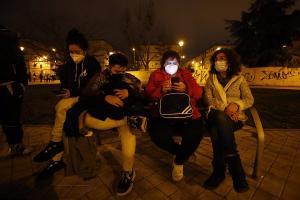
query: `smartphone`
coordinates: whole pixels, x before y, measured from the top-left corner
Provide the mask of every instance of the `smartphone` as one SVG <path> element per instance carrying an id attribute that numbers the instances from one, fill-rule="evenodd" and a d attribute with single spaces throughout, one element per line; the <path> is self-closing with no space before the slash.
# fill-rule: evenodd
<path id="1" fill-rule="evenodd" d="M 177 76 L 173 77 L 172 76 L 171 81 L 172 85 L 174 85 L 174 83 L 178 83 L 180 81 L 179 77 L 175 77 Z"/>
<path id="2" fill-rule="evenodd" d="M 65 93 L 65 91 L 63 90 L 54 90 L 53 93 L 57 95 L 60 95 Z"/>

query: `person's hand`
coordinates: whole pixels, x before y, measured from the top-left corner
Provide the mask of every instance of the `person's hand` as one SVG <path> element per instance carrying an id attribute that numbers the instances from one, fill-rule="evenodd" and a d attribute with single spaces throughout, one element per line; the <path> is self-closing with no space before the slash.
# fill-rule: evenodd
<path id="1" fill-rule="evenodd" d="M 228 116 L 238 111 L 239 107 L 236 103 L 229 103 L 225 109 L 224 111 Z"/>
<path id="2" fill-rule="evenodd" d="M 70 91 L 69 89 L 61 89 L 65 92 L 63 93 L 55 96 L 57 96 L 63 98 L 69 98 L 71 96 Z"/>
<path id="3" fill-rule="evenodd" d="M 186 85 L 182 82 L 177 82 L 179 83 L 174 83 L 172 86 L 172 90 L 179 92 L 185 92 L 186 88 Z"/>
<path id="4" fill-rule="evenodd" d="M 233 113 L 229 116 L 231 120 L 235 121 L 235 122 L 239 121 L 239 112 L 234 112 L 236 113 Z"/>
<path id="5" fill-rule="evenodd" d="M 106 95 L 105 97 L 105 101 L 110 104 L 117 107 L 123 107 L 124 105 L 123 101 L 117 96 L 113 95 Z"/>
<path id="6" fill-rule="evenodd" d="M 238 113 L 239 108 L 237 104 L 235 103 L 231 103 L 229 104 L 228 104 L 224 111 L 226 115 L 230 117 L 233 121 L 237 122 L 239 119 L 239 111 Z"/>
<path id="7" fill-rule="evenodd" d="M 162 87 L 162 92 L 165 93 L 169 92 L 172 88 L 171 81 L 172 80 L 167 80 L 163 82 Z"/>
<path id="8" fill-rule="evenodd" d="M 129 95 L 129 93 L 127 89 L 115 89 L 114 91 L 116 96 L 123 100 L 127 98 Z"/>

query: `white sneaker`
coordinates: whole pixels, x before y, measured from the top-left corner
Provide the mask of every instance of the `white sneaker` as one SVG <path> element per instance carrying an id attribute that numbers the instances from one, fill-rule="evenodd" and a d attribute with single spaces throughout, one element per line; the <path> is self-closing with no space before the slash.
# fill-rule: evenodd
<path id="1" fill-rule="evenodd" d="M 175 181 L 180 181 L 183 177 L 183 165 L 179 165 L 175 164 L 175 161 L 173 164 L 172 177 L 172 179 Z"/>

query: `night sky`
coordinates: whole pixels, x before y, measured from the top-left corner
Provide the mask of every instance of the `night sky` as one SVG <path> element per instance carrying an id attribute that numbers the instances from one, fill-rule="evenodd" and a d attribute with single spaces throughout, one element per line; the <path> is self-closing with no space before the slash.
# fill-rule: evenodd
<path id="1" fill-rule="evenodd" d="M 76 27 L 91 38 L 103 39 L 112 44 L 115 49 L 126 50 L 127 42 L 121 31 L 121 26 L 124 22 L 124 14 L 126 9 L 133 8 L 138 0 L 110 0 L 108 1 L 98 0 L 28 0 L 24 1 L 20 0 L 2 0 L 0 3 L 0 24 L 3 24 L 14 30 L 21 32 L 24 37 L 28 37 L 43 41 L 48 39 L 51 32 L 46 29 L 54 29 L 63 39 L 70 28 Z M 205 0 L 154 0 L 155 6 L 155 22 L 158 30 L 164 32 L 164 42 L 169 43 L 176 43 L 180 39 L 185 40 L 185 45 L 183 49 L 184 53 L 191 57 L 195 56 L 205 49 L 216 43 L 221 43 L 231 39 L 229 34 L 225 29 L 226 25 L 224 19 L 239 19 L 241 11 L 245 11 L 249 8 L 250 0 Z M 300 3 L 299 1 L 293 9 L 300 9 Z"/>

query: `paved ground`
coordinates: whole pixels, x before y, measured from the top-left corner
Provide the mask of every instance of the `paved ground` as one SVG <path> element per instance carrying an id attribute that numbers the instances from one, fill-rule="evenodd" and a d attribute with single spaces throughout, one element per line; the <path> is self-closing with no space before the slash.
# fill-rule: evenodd
<path id="1" fill-rule="evenodd" d="M 127 196 L 122 198 L 115 196 L 114 187 L 121 168 L 119 163 L 120 153 L 119 139 L 115 133 L 103 133 L 101 137 L 102 145 L 98 147 L 98 176 L 90 181 L 83 181 L 79 176 L 65 177 L 62 169 L 50 181 L 36 181 L 35 176 L 43 168 L 45 164 L 37 164 L 32 162 L 32 157 L 48 142 L 50 129 L 49 125 L 26 125 L 25 130 L 25 143 L 33 147 L 34 153 L 27 157 L 1 158 L 0 163 L 0 199 L 52 199 L 99 199 L 148 199 L 152 200 L 163 199 L 273 199 L 300 199 L 300 130 L 282 129 L 266 129 L 266 140 L 262 165 L 262 177 L 256 180 L 250 177 L 255 150 L 255 139 L 246 134 L 241 133 L 237 134 L 237 143 L 246 172 L 250 188 L 248 192 L 241 194 L 236 193 L 232 188 L 231 178 L 228 173 L 224 183 L 213 191 L 206 190 L 201 186 L 211 171 L 211 163 L 212 152 L 209 138 L 204 138 L 196 153 L 198 158 L 194 161 L 186 163 L 184 168 L 185 178 L 181 181 L 176 183 L 171 180 L 170 171 L 172 160 L 172 156 L 158 149 L 149 139 L 147 135 L 139 136 L 138 141 L 135 167 L 137 175 L 133 191 Z M 3 134 L 0 134 L 0 153 L 3 154 L 7 149 L 4 140 Z"/>

